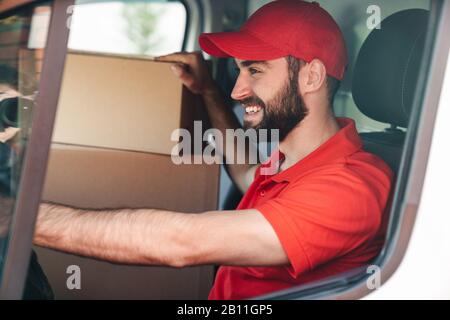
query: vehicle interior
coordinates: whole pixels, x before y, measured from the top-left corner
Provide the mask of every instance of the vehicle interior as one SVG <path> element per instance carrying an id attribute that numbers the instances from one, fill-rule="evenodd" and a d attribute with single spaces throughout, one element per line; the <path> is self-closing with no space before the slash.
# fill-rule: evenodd
<path id="1" fill-rule="evenodd" d="M 235 209 L 242 196 L 227 174 L 223 166 L 202 164 L 175 165 L 170 157 L 180 136 L 172 134 L 179 127 L 195 134 L 194 121 L 202 121 L 202 135 L 210 126 L 202 99 L 188 92 L 171 74 L 169 64 L 154 62 L 152 57 L 174 52 L 199 50 L 197 39 L 200 33 L 236 30 L 255 10 L 270 1 L 252 0 L 109 1 L 105 0 L 76 0 L 75 5 L 68 10 L 69 36 L 64 70 L 42 196 L 42 200 L 83 208 L 157 208 L 192 213 L 218 209 L 229 210 Z M 354 118 L 366 150 L 380 156 L 398 174 L 404 161 L 404 147 L 423 68 L 422 62 L 426 46 L 432 0 L 375 1 L 345 0 L 336 1 L 318 0 L 320 4 L 334 17 L 344 34 L 350 59 L 347 71 L 334 101 L 334 111 L 337 116 Z M 1 212 L 0 219 L 0 272 L 8 251 L 8 230 L 14 215 L 14 207 L 33 116 L 33 95 L 37 92 L 52 9 L 51 1 L 38 1 L 0 15 L 0 111 L 2 128 L 15 127 L 22 129 L 9 142 L 0 144 Z M 40 299 L 206 299 L 213 283 L 217 266 L 199 266 L 179 269 L 166 267 L 120 265 L 77 256 L 34 246 L 23 298 Z M 237 116 L 242 119 L 242 109 L 231 100 L 230 94 L 237 76 L 233 60 L 212 58 L 204 55 L 210 62 L 214 77 Z M 68 266 L 79 266 L 82 276 L 82 290 L 68 289 Z M 383 224 L 392 223 L 389 205 Z M 6 92 L 26 93 L 22 96 L 5 97 Z M 319 288 L 323 282 L 308 284 L 307 289 Z M 194 157 L 203 150 L 193 150 L 190 155 Z M 343 279 L 348 275 L 339 275 L 333 279 Z M 398 189 L 393 188 L 391 201 Z"/>

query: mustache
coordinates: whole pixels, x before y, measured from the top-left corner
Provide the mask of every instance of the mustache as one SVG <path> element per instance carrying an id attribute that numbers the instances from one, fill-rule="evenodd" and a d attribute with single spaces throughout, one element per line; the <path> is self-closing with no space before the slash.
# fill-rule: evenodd
<path id="1" fill-rule="evenodd" d="M 253 96 L 245 99 L 239 100 L 235 100 L 235 102 L 244 105 L 259 105 L 264 108 L 266 107 L 265 103 L 258 97 L 257 96 Z"/>

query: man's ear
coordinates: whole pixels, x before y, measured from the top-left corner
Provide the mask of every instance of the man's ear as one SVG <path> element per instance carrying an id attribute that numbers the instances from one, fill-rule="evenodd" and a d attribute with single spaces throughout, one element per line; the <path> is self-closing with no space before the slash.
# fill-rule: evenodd
<path id="1" fill-rule="evenodd" d="M 304 95 L 308 93 L 312 93 L 317 91 L 321 89 L 322 87 L 326 86 L 326 79 L 327 75 L 326 72 L 326 68 L 322 62 L 318 59 L 314 59 L 304 65 L 301 69 L 299 73 L 299 79 L 301 94 Z"/>

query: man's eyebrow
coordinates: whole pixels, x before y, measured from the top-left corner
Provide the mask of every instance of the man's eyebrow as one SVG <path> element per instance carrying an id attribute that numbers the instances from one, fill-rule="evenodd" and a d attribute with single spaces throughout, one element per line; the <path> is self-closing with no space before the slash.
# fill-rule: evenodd
<path id="1" fill-rule="evenodd" d="M 238 63 L 241 65 L 239 66 L 244 67 L 248 67 L 252 65 L 258 65 L 269 66 L 269 63 L 267 61 L 249 60 L 244 60 Z"/>

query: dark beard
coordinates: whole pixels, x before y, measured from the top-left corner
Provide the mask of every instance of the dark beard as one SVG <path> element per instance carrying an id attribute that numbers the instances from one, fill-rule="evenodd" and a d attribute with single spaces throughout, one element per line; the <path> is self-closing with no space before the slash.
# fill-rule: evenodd
<path id="1" fill-rule="evenodd" d="M 262 106 L 263 118 L 260 123 L 253 128 L 257 130 L 264 129 L 270 130 L 275 129 L 279 129 L 279 142 L 283 141 L 287 136 L 306 116 L 308 112 L 303 100 L 298 93 L 298 77 L 291 75 L 285 86 L 281 89 L 277 95 L 266 104 L 257 96 L 240 101 L 241 104 L 247 104 L 258 105 Z M 251 127 L 251 124 L 244 122 L 244 127 L 246 130 Z"/>

